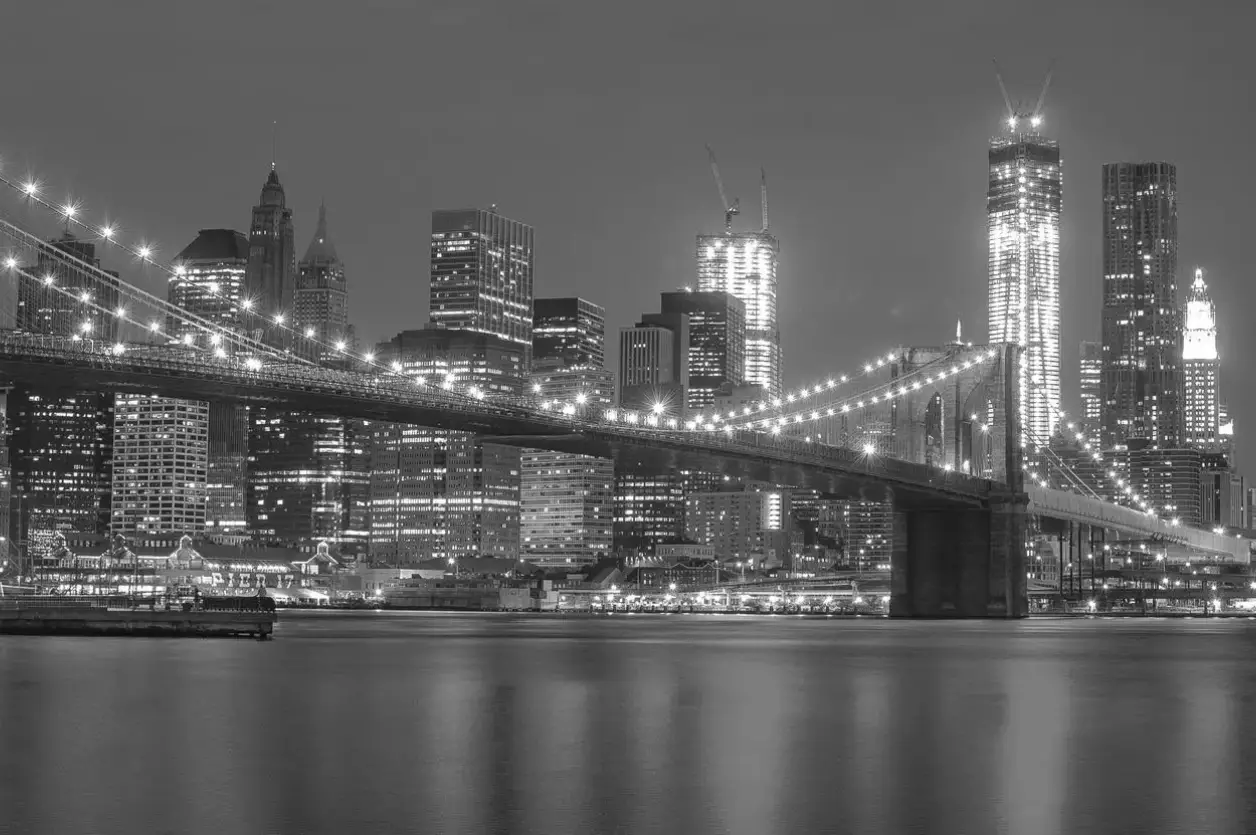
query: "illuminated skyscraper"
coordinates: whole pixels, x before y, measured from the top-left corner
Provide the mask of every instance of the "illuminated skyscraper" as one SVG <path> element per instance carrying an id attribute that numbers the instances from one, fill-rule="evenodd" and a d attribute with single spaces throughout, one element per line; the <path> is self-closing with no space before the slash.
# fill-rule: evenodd
<path id="1" fill-rule="evenodd" d="M 1085 341 L 1080 344 L 1080 364 L 1079 385 L 1083 418 L 1088 436 L 1093 443 L 1099 442 L 1102 425 L 1102 403 L 1101 388 L 1102 366 L 1102 342 Z"/>
<path id="2" fill-rule="evenodd" d="M 744 375 L 746 383 L 762 386 L 767 398 L 780 396 L 782 386 L 782 360 L 777 305 L 779 247 L 777 239 L 766 231 L 697 236 L 697 251 L 698 291 L 723 291 L 740 300 L 744 306 L 745 328 Z"/>
<path id="3" fill-rule="evenodd" d="M 346 271 L 327 232 L 326 207 L 320 204 L 317 230 L 299 264 L 295 290 L 294 322 L 299 332 L 323 345 L 332 345 L 348 336 L 347 290 Z"/>
<path id="4" fill-rule="evenodd" d="M 18 286 L 15 326 L 19 332 L 115 342 L 118 336 L 118 319 L 111 313 L 118 305 L 118 273 L 101 270 L 95 243 L 78 239 L 68 233 L 39 247 L 37 265 L 29 271 L 43 280 L 36 282 L 22 277 Z"/>
<path id="5" fill-rule="evenodd" d="M 247 298 L 253 303 L 255 312 L 266 318 L 278 314 L 291 315 L 295 290 L 296 260 L 292 211 L 286 207 L 285 191 L 279 180 L 276 169 L 273 165 L 261 192 L 259 203 L 254 206 L 249 231 L 249 251 L 245 282 Z"/>
<path id="6" fill-rule="evenodd" d="M 653 413 L 661 418 L 684 419 L 687 390 L 688 383 L 688 348 L 689 338 L 688 317 L 683 314 L 646 314 L 636 326 L 620 328 L 619 405 L 627 409 Z"/>
<path id="7" fill-rule="evenodd" d="M 1196 270 L 1186 307 L 1183 347 L 1183 389 L 1184 435 L 1185 445 L 1215 452 L 1221 448 L 1218 380 L 1219 376 L 1219 359 L 1215 307 L 1209 295 L 1202 268 Z"/>
<path id="8" fill-rule="evenodd" d="M 244 295 L 245 276 L 249 257 L 248 239 L 239 232 L 228 229 L 204 229 L 199 231 L 197 238 L 180 252 L 174 260 L 174 273 L 169 280 L 168 297 L 172 304 L 224 328 L 239 331 L 242 327 L 238 306 Z M 205 332 L 174 316 L 167 319 L 167 332 L 180 340 L 189 334 L 205 346 Z"/>
<path id="9" fill-rule="evenodd" d="M 494 209 L 436 210 L 432 215 L 429 317 L 437 327 L 487 333 L 524 346 L 526 355 L 531 353 L 533 318 L 533 228 L 500 215 Z"/>
<path id="10" fill-rule="evenodd" d="M 1104 366 L 1102 383 L 1104 447 L 1124 447 L 1134 438 L 1144 439 L 1154 446 L 1171 449 L 1182 444 L 1181 314 L 1176 293 L 1178 241 L 1176 167 L 1164 162 L 1106 164 L 1103 168 L 1103 311 L 1102 330 Z"/>
<path id="11" fill-rule="evenodd" d="M 1030 114 L 1016 112 L 1009 102 L 1005 132 L 990 140 L 987 209 L 989 260 L 989 343 L 1014 343 L 1024 348 L 1017 397 L 1024 430 L 1045 443 L 1052 431 L 1060 404 L 1060 232 L 1062 191 L 1059 143 L 1041 134 L 1042 118 L 1038 109 Z"/>
<path id="12" fill-rule="evenodd" d="M 205 530 L 209 407 L 205 402 L 144 395 L 118 395 L 115 402 L 112 480 L 112 531 L 124 534 L 162 533 L 199 534 Z"/>
<path id="13" fill-rule="evenodd" d="M 539 298 L 534 300 L 532 343 L 532 365 L 534 370 L 589 368 L 602 369 L 605 363 L 605 308 L 581 298 L 569 297 L 565 298 Z"/>
<path id="14" fill-rule="evenodd" d="M 743 381 L 745 368 L 745 306 L 739 299 L 725 292 L 697 292 L 679 291 L 662 293 L 661 310 L 663 314 L 684 314 L 688 319 L 688 385 L 686 391 L 686 404 L 688 411 L 695 412 L 711 407 L 720 391 L 730 392 Z"/>

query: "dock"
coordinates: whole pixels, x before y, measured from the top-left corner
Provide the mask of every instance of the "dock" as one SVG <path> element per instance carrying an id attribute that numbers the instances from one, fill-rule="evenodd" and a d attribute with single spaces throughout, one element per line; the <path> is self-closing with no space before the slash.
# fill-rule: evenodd
<path id="1" fill-rule="evenodd" d="M 30 596 L 0 599 L 0 634 L 106 636 L 225 637 L 249 637 L 265 640 L 271 636 L 278 618 L 271 601 L 246 598 L 207 599 L 199 606 L 179 606 L 168 609 L 145 601 L 43 597 Z"/>

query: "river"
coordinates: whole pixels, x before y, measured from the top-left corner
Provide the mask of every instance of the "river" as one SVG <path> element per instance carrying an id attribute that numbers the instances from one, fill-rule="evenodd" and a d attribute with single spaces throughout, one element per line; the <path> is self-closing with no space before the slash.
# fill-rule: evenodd
<path id="1" fill-rule="evenodd" d="M 585 833 L 860 833 L 1235 833 L 1256 831 L 1256 620 L 1039 620 L 1013 623 L 806 619 L 802 617 L 639 615 L 598 618 L 422 613 L 309 613 L 284 613 L 274 641 L 0 637 L 0 831 L 19 833 Z"/>

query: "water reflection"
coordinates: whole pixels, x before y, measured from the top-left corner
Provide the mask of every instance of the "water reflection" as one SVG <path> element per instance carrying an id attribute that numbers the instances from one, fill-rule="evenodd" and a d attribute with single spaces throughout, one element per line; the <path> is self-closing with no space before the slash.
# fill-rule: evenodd
<path id="1" fill-rule="evenodd" d="M 1254 832 L 1256 787 L 1254 624 L 1246 621 L 1040 621 L 1013 624 L 660 617 L 591 620 L 395 614 L 289 616 L 274 642 L 0 638 L 0 802 L 8 831 L 347 832 L 954 832 L 958 833 Z"/>

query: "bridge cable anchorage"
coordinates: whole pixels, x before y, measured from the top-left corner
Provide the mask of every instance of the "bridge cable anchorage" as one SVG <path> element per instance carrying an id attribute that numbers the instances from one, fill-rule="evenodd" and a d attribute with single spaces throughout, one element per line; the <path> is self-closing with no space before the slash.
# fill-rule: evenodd
<path id="1" fill-rule="evenodd" d="M 977 359 L 958 361 L 953 353 L 927 363 L 909 373 L 839 401 L 834 401 L 827 405 L 755 419 L 745 423 L 728 423 L 724 425 L 741 429 L 772 431 L 804 423 L 836 417 L 851 411 L 887 402 L 919 390 L 924 385 L 931 385 L 998 356 L 998 350 L 992 349 L 978 354 Z M 686 422 L 686 428 L 692 431 L 714 431 L 720 428 L 721 418 L 714 416 L 705 424 L 699 424 L 696 418 Z"/>
<path id="2" fill-rule="evenodd" d="M 19 244 L 35 251 L 39 257 L 58 262 L 72 272 L 86 276 L 97 286 L 102 286 L 113 291 L 166 320 L 175 319 L 189 326 L 226 339 L 229 344 L 235 344 L 244 350 L 266 354 L 276 354 L 272 347 L 237 332 L 224 329 L 217 324 L 183 310 L 79 257 L 72 252 L 62 249 L 23 229 L 5 218 L 0 218 L 0 232 Z M 277 358 L 287 361 L 296 361 L 295 357 L 278 353 Z"/>
<path id="3" fill-rule="evenodd" d="M 741 416 L 734 410 L 729 412 L 726 418 L 721 417 L 718 412 L 707 415 L 700 414 L 695 417 L 704 424 L 713 420 L 743 420 L 756 412 L 765 411 L 769 408 L 780 408 L 783 402 L 791 402 L 815 396 L 863 376 L 870 376 L 880 369 L 900 356 L 901 351 L 894 351 L 864 364 L 862 372 L 829 376 L 824 380 L 818 380 L 812 385 L 801 386 L 796 392 L 787 393 L 783 399 L 779 397 L 772 400 L 769 407 L 769 401 L 761 400 L 743 408 Z"/>

